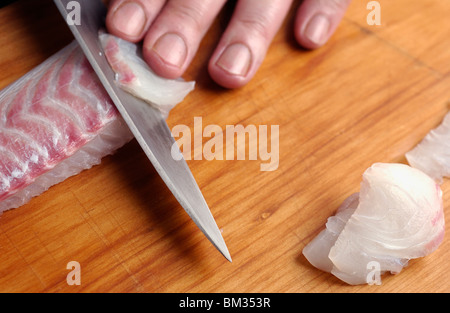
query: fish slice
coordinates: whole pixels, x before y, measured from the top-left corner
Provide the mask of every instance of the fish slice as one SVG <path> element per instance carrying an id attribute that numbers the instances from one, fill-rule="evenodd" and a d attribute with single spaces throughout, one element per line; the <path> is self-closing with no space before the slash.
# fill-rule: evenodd
<path id="1" fill-rule="evenodd" d="M 222 253 L 225 258 L 231 262 L 231 257 L 220 231 L 200 190 L 184 158 L 176 161 L 172 156 L 171 150 L 176 143 L 166 122 L 161 112 L 139 99 L 126 92 L 115 84 L 115 75 L 104 55 L 98 35 L 100 30 L 104 28 L 104 23 L 106 12 L 106 8 L 100 0 L 80 0 L 76 1 L 64 0 L 54 0 L 54 1 L 82 49 L 106 90 L 140 145 L 151 162 L 163 180 L 180 204 L 198 227 L 217 249 Z M 79 20 L 72 18 L 75 13 L 80 13 Z M 80 12 L 74 12 L 78 7 Z"/>

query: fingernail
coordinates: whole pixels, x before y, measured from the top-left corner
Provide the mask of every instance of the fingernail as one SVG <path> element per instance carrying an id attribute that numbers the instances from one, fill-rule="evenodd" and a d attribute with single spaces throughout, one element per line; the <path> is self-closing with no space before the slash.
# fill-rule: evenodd
<path id="1" fill-rule="evenodd" d="M 157 40 L 152 49 L 161 57 L 161 59 L 165 62 L 176 67 L 181 68 L 186 60 L 187 52 L 187 47 L 185 41 L 178 35 L 174 33 L 166 33 Z"/>
<path id="2" fill-rule="evenodd" d="M 137 3 L 133 2 L 124 2 L 115 12 L 113 18 L 113 24 L 116 29 L 125 35 L 132 37 L 136 37 L 140 36 L 143 30 L 146 23 L 146 17 L 145 12 L 141 5 Z"/>
<path id="3" fill-rule="evenodd" d="M 330 25 L 330 21 L 325 15 L 321 14 L 316 14 L 318 15 L 313 16 L 306 27 L 304 35 L 312 42 L 316 44 L 324 44 L 328 38 L 328 34 Z"/>
<path id="4" fill-rule="evenodd" d="M 250 68 L 252 57 L 250 50 L 246 45 L 240 43 L 236 43 L 227 47 L 219 58 L 215 64 L 227 72 L 233 75 L 242 76 L 246 76 Z"/>

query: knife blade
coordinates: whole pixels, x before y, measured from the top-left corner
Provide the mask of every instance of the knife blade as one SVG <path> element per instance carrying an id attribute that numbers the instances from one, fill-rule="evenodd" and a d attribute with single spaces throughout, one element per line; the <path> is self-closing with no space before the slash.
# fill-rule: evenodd
<path id="1" fill-rule="evenodd" d="M 172 157 L 171 150 L 175 142 L 170 130 L 161 112 L 139 99 L 126 92 L 115 84 L 115 75 L 104 55 L 98 36 L 100 30 L 104 28 L 104 22 L 106 14 L 106 8 L 100 0 L 54 0 L 55 3 L 103 85 L 148 158 L 169 189 L 180 204 L 198 227 L 217 249 L 222 253 L 225 258 L 231 262 L 231 257 L 222 235 L 199 188 L 184 158 L 176 160 Z M 79 9 L 79 18 L 78 22 L 68 19 L 69 14 L 73 14 L 75 2 Z"/>

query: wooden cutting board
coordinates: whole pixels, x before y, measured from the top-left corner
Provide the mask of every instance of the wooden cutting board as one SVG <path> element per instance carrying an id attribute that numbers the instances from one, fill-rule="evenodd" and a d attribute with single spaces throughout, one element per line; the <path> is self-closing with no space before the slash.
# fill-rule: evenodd
<path id="1" fill-rule="evenodd" d="M 273 171 L 261 172 L 262 159 L 250 160 L 247 152 L 245 160 L 187 160 L 208 203 L 232 255 L 233 263 L 227 262 L 202 234 L 169 192 L 134 140 L 97 166 L 52 188 L 22 207 L 5 212 L 0 218 L 0 292 L 450 292 L 450 238 L 446 236 L 441 246 L 431 255 L 414 261 L 398 275 L 383 275 L 381 286 L 348 286 L 333 276 L 313 268 L 301 254 L 302 249 L 321 229 L 345 198 L 359 189 L 362 173 L 375 162 L 406 162 L 404 154 L 422 139 L 426 133 L 440 123 L 450 105 L 450 2 L 438 0 L 408 1 L 381 0 L 381 26 L 367 25 L 367 0 L 353 2 L 338 30 L 327 45 L 315 51 L 306 51 L 296 44 L 292 32 L 294 9 L 277 35 L 262 66 L 250 84 L 238 90 L 226 90 L 217 86 L 207 75 L 207 62 L 230 15 L 230 8 L 226 8 L 205 37 L 199 52 L 184 78 L 197 80 L 196 89 L 169 115 L 168 126 L 187 125 L 194 134 L 194 117 L 202 117 L 203 127 L 215 124 L 224 130 L 227 125 L 279 125 L 279 167 Z M 22 76 L 73 39 L 51 0 L 21 0 L 0 10 L 0 88 Z M 72 261 L 79 262 L 81 269 L 81 285 L 68 285 L 66 278 L 70 271 L 66 265 Z M 450 215 L 450 184 L 446 180 L 443 185 L 446 220 Z"/>

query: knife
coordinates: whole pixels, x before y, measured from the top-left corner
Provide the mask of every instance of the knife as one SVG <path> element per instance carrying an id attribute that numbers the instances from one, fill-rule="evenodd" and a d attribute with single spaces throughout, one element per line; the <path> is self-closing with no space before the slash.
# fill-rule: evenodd
<path id="1" fill-rule="evenodd" d="M 225 258 L 231 262 L 231 257 L 220 231 L 198 186 L 185 160 L 176 160 L 172 157 L 171 150 L 175 143 L 170 130 L 161 112 L 139 99 L 126 92 L 116 85 L 114 72 L 107 61 L 98 37 L 100 29 L 104 29 L 104 22 L 106 14 L 106 8 L 100 0 L 54 0 L 55 3 L 110 97 L 147 156 L 163 180 L 180 204 L 198 227 L 217 249 L 222 253 Z M 69 19 L 74 13 L 79 13 L 78 19 Z M 74 12 L 77 8 L 80 12 Z"/>

